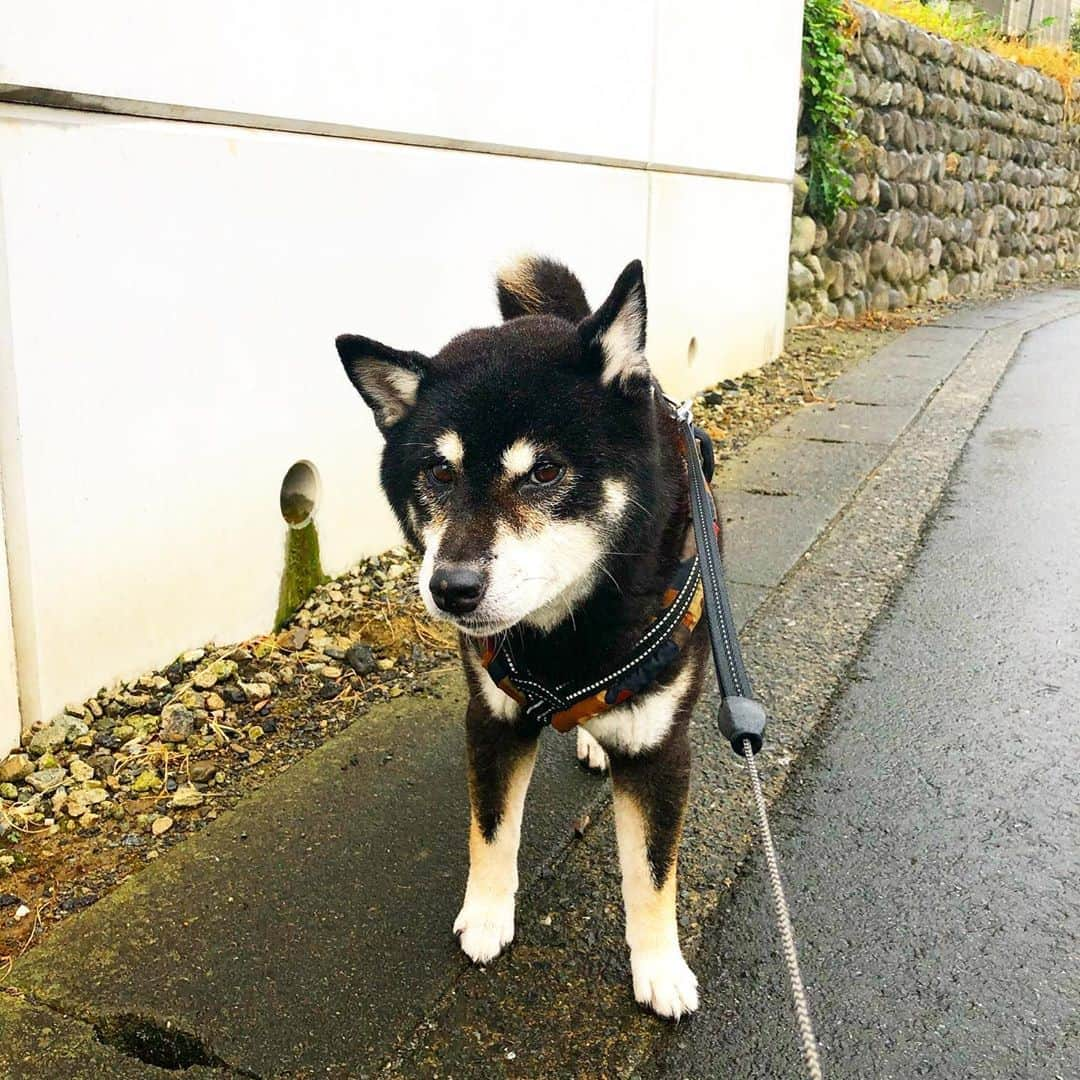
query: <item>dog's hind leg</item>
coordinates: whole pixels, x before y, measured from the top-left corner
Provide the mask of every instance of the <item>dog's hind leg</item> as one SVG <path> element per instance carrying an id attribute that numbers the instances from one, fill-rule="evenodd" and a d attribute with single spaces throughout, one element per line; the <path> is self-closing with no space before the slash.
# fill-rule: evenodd
<path id="1" fill-rule="evenodd" d="M 676 723 L 658 748 L 632 757 L 615 752 L 610 754 L 616 826 L 626 918 L 626 937 L 630 950 L 635 999 L 661 1016 L 677 1019 L 698 1007 L 697 979 L 683 958 L 679 944 L 676 910 L 677 851 L 685 810 L 689 777 L 689 749 L 686 723 Z"/>
<path id="2" fill-rule="evenodd" d="M 495 717 L 480 699 L 473 697 L 466 716 L 468 751 L 468 776 L 471 813 L 469 839 L 470 868 L 464 901 L 453 927 L 464 952 L 476 963 L 485 963 L 495 958 L 514 937 L 515 896 L 518 883 L 517 859 L 524 803 L 536 756 L 537 732 L 533 725 Z"/>

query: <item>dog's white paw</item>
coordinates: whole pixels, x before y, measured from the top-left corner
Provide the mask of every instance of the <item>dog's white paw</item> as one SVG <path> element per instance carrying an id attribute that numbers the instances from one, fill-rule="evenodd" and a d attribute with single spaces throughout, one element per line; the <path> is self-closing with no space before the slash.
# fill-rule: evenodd
<path id="1" fill-rule="evenodd" d="M 514 921 L 515 907 L 513 895 L 506 899 L 492 898 L 480 901 L 467 898 L 455 921 L 453 929 L 458 936 L 461 948 L 472 961 L 478 964 L 484 964 L 496 958 L 513 939 L 515 930 Z"/>
<path id="2" fill-rule="evenodd" d="M 649 1008 L 659 1016 L 676 1020 L 697 1010 L 698 1006 L 697 978 L 684 960 L 678 948 L 668 950 L 632 951 L 631 963 L 635 998 L 637 1002 Z"/>
<path id="3" fill-rule="evenodd" d="M 591 770 L 605 772 L 608 768 L 608 758 L 605 751 L 598 741 L 580 725 L 577 729 L 577 739 L 576 748 L 577 760 Z"/>

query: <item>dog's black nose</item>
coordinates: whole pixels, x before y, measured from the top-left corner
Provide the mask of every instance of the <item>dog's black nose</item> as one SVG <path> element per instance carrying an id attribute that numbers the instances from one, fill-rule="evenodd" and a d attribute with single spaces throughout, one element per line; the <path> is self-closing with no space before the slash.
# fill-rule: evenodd
<path id="1" fill-rule="evenodd" d="M 451 614 L 460 615 L 473 611 L 478 605 L 484 590 L 484 583 L 482 575 L 473 569 L 457 566 L 436 569 L 430 581 L 430 589 L 436 605 L 442 610 Z"/>

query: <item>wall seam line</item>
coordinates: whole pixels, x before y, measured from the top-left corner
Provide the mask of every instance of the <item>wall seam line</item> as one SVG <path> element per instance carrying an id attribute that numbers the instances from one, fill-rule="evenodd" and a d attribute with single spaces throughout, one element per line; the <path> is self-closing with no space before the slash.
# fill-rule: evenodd
<path id="1" fill-rule="evenodd" d="M 782 177 L 597 155 L 363 127 L 349 124 L 293 118 L 80 93 L 0 82 L 0 104 L 151 119 L 346 139 L 389 145 L 441 150 L 569 164 L 577 164 L 739 181 L 793 186 L 794 176 Z"/>

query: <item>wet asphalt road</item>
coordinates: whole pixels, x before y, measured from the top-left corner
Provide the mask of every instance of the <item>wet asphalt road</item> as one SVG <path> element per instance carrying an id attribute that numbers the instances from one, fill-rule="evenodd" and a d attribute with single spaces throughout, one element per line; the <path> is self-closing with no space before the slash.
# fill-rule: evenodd
<path id="1" fill-rule="evenodd" d="M 1080 317 L 1039 329 L 1026 340 L 970 442 L 911 574 L 869 641 L 856 671 L 773 814 L 827 1077 L 887 1080 L 922 1076 L 990 1080 L 1080 1078 L 1080 397 Z M 702 1013 L 672 1031 L 657 1057 L 639 1068 L 641 1078 L 769 1078 L 803 1076 L 760 861 L 745 868 L 697 966 L 704 993 Z"/>

